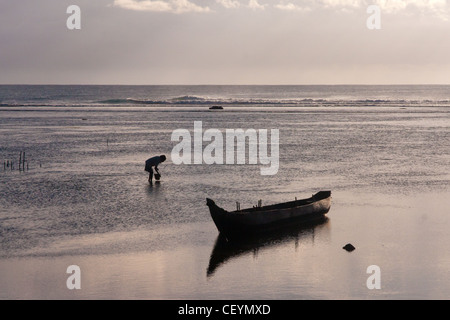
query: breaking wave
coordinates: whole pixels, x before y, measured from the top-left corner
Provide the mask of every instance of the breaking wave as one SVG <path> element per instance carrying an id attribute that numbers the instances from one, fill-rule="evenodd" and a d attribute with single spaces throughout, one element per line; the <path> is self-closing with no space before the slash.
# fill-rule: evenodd
<path id="1" fill-rule="evenodd" d="M 294 106 L 303 107 L 326 106 L 351 107 L 390 106 L 394 107 L 399 106 L 403 107 L 414 106 L 450 106 L 450 100 L 433 100 L 377 99 L 319 98 L 314 99 L 310 98 L 302 98 L 282 99 L 272 98 L 268 99 L 258 98 L 244 98 L 206 97 L 191 95 L 185 95 L 164 99 L 126 98 L 115 98 L 92 101 L 63 101 L 59 100 L 39 101 L 0 101 L 0 107 L 39 107 L 46 106 L 55 107 L 59 106 L 63 107 L 122 106 L 151 105 L 170 106 L 223 105 L 246 106 L 252 105 L 259 106 Z"/>
<path id="2" fill-rule="evenodd" d="M 267 105 L 271 106 L 278 105 L 307 106 L 396 106 L 412 106 L 416 105 L 431 106 L 435 106 L 450 105 L 450 100 L 425 100 L 385 99 L 314 99 L 310 98 L 288 99 L 273 99 L 251 98 L 216 98 L 186 95 L 167 99 L 146 99 L 138 98 L 112 99 L 97 101 L 101 104 L 124 105 L 260 105 L 258 106 Z"/>
<path id="3" fill-rule="evenodd" d="M 332 105 L 345 106 L 360 105 L 358 106 L 383 105 L 450 105 L 450 100 L 407 100 L 401 99 L 397 100 L 383 99 L 364 99 L 360 100 L 342 99 L 312 99 L 308 98 L 294 99 L 279 99 L 235 98 L 215 98 L 195 96 L 191 96 L 187 95 L 168 99 L 141 99 L 137 98 L 117 99 L 113 99 L 98 101 L 98 103 L 105 104 L 128 104 L 169 105 L 210 105 L 214 104 L 227 105 L 296 105 L 300 106 L 303 105 L 308 106 L 321 105 L 328 106 Z"/>

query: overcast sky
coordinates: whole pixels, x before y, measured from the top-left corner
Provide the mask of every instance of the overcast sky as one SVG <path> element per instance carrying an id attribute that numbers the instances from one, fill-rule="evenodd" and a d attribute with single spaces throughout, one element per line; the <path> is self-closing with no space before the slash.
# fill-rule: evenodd
<path id="1" fill-rule="evenodd" d="M 248 0 L 38 0 L 0 0 L 0 84 L 280 84 L 450 84 L 450 0 Z M 377 4 L 381 11 L 381 30 L 371 30 L 366 27 L 368 5 Z M 69 30 L 65 24 L 70 15 L 66 13 L 67 7 L 74 4 L 81 8 L 81 30 Z"/>

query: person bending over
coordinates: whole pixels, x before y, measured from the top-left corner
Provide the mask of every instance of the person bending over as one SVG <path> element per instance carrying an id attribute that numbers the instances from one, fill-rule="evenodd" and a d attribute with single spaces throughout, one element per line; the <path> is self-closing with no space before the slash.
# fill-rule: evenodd
<path id="1" fill-rule="evenodd" d="M 159 156 L 155 156 L 146 160 L 145 165 L 145 171 L 149 172 L 149 178 L 148 180 L 150 184 L 152 184 L 153 174 L 154 174 L 153 171 L 152 167 L 154 167 L 155 171 L 160 177 L 160 173 L 158 169 L 158 165 L 166 160 L 166 156 L 165 155 L 161 155 Z M 160 179 L 155 179 L 158 180 Z"/>

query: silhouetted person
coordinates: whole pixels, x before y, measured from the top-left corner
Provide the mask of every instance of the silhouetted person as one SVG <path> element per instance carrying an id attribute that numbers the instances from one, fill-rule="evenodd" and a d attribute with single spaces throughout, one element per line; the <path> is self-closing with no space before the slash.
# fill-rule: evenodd
<path id="1" fill-rule="evenodd" d="M 154 167 L 155 170 L 158 175 L 160 176 L 159 170 L 158 169 L 158 165 L 166 160 L 166 156 L 164 155 L 160 155 L 162 156 L 156 156 L 148 159 L 145 163 L 145 171 L 149 172 L 149 178 L 148 180 L 151 185 L 152 183 L 153 175 L 153 171 L 152 167 Z"/>

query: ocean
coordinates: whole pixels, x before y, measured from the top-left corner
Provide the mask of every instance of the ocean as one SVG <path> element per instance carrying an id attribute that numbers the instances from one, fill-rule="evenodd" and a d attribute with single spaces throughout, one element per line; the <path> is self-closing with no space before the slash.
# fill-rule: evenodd
<path id="1" fill-rule="evenodd" d="M 0 299 L 405 299 L 447 299 L 450 295 L 449 211 L 450 151 L 450 86 L 151 86 L 1 85 L 0 94 Z M 234 210 L 238 201 L 242 209 L 259 203 L 270 204 L 308 197 L 319 190 L 332 190 L 332 204 L 325 222 L 234 245 L 223 242 L 209 214 L 205 198 L 210 198 L 227 210 Z M 201 122 L 203 130 L 214 129 L 224 133 L 228 129 L 279 130 L 279 165 L 276 175 L 261 175 L 262 164 L 174 164 L 171 153 L 178 142 L 172 139 L 173 132 L 179 129 L 194 132 L 194 122 Z M 168 160 L 159 166 L 162 176 L 161 182 L 150 185 L 144 167 L 145 159 L 160 154 L 167 155 Z M 67 267 L 78 265 L 81 271 L 81 290 L 70 290 L 67 286 Z M 370 266 L 379 266 L 381 288 L 369 288 Z M 342 249 L 348 242 L 357 248 L 350 253 Z M 212 105 L 221 105 L 224 110 L 209 110 Z"/>

